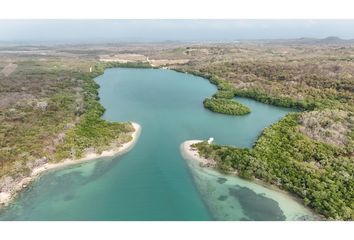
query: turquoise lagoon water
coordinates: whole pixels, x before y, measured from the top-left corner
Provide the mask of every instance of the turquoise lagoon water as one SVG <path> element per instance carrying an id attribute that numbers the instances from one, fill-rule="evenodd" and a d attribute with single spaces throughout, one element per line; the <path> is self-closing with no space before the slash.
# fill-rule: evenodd
<path id="1" fill-rule="evenodd" d="M 106 109 L 103 118 L 110 121 L 133 121 L 139 123 L 142 127 L 140 138 L 134 148 L 124 156 L 106 158 L 49 172 L 43 175 L 26 190 L 19 194 L 16 200 L 0 214 L 0 220 L 288 220 L 312 218 L 311 213 L 291 198 L 283 194 L 235 177 L 225 176 L 213 170 L 200 168 L 197 164 L 183 158 L 180 151 L 180 144 L 186 140 L 214 138 L 217 143 L 233 145 L 241 147 L 251 147 L 263 129 L 282 118 L 291 110 L 263 104 L 249 99 L 240 98 L 236 99 L 251 108 L 252 113 L 245 116 L 228 116 L 211 112 L 203 108 L 202 102 L 204 98 L 212 95 L 216 91 L 216 87 L 203 78 L 163 69 L 132 69 L 118 68 L 106 70 L 104 74 L 95 80 L 102 86 L 99 91 L 101 102 Z"/>

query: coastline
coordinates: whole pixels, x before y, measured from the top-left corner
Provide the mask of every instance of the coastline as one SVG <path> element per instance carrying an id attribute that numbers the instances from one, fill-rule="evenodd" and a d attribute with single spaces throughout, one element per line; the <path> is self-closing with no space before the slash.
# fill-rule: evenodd
<path id="1" fill-rule="evenodd" d="M 191 145 L 197 143 L 202 142 L 202 140 L 190 140 L 183 142 L 181 145 L 181 149 L 183 157 L 194 160 L 198 161 L 200 166 L 203 167 L 210 168 L 214 170 L 218 171 L 216 168 L 216 163 L 215 161 L 211 159 L 207 159 L 199 155 L 199 154 L 196 148 L 192 148 Z M 297 201 L 303 205 L 303 204 L 300 199 L 288 192 L 284 190 L 283 190 L 276 186 L 265 182 L 260 179 L 256 178 L 252 180 L 244 179 L 244 180 L 252 182 L 262 186 L 271 190 L 273 190 L 287 195 Z M 226 175 L 238 177 L 240 177 L 237 172 L 237 170 L 234 171 L 224 175 Z"/>
<path id="2" fill-rule="evenodd" d="M 199 155 L 199 154 L 196 148 L 192 148 L 191 145 L 196 143 L 203 142 L 202 140 L 187 140 L 180 145 L 181 155 L 182 153 L 183 158 L 196 161 L 199 162 L 199 166 L 203 168 L 207 168 L 212 169 L 216 171 L 218 171 L 216 167 L 216 162 L 212 159 L 207 159 Z M 278 192 L 290 198 L 298 203 L 310 211 L 315 216 L 319 218 L 318 220 L 324 220 L 325 218 L 321 215 L 316 212 L 311 208 L 307 206 L 304 205 L 302 200 L 298 197 L 293 195 L 292 193 L 282 189 L 274 185 L 267 183 L 260 179 L 255 178 L 254 180 L 249 180 L 243 179 L 245 180 L 261 186 L 270 190 Z M 235 171 L 228 174 L 224 174 L 235 177 L 239 177 L 237 171 Z"/>
<path id="3" fill-rule="evenodd" d="M 187 158 L 191 158 L 193 160 L 197 161 L 201 167 L 204 167 L 215 168 L 216 164 L 216 162 L 215 161 L 211 159 L 207 159 L 199 155 L 199 154 L 196 148 L 192 148 L 191 145 L 194 144 L 202 142 L 202 140 L 190 140 L 183 142 L 181 145 L 181 150 L 183 157 Z"/>
<path id="4" fill-rule="evenodd" d="M 131 135 L 132 136 L 132 140 L 121 145 L 122 146 L 112 148 L 112 149 L 104 151 L 100 154 L 94 153 L 88 153 L 83 157 L 79 159 L 64 159 L 57 163 L 46 163 L 38 167 L 32 169 L 32 171 L 30 175 L 19 180 L 10 191 L 4 192 L 0 192 L 0 208 L 5 207 L 16 197 L 17 193 L 24 189 L 35 179 L 48 170 L 60 168 L 85 162 L 97 159 L 103 157 L 117 156 L 122 155 L 128 152 L 133 148 L 137 141 L 140 135 L 141 131 L 141 126 L 137 123 L 131 122 L 135 130 Z"/>

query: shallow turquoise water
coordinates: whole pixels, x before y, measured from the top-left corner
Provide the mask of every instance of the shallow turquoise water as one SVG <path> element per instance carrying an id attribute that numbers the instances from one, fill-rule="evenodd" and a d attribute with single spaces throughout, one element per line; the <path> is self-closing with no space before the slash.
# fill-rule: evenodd
<path id="1" fill-rule="evenodd" d="M 210 220 L 214 219 L 237 220 L 280 220 L 289 219 L 281 208 L 295 206 L 296 202 L 291 199 L 280 201 L 272 191 L 256 185 L 242 184 L 238 178 L 229 179 L 228 183 L 219 184 L 220 176 L 211 177 L 210 173 L 190 164 L 181 157 L 180 145 L 183 141 L 191 139 L 205 139 L 213 136 L 218 143 L 250 148 L 263 129 L 286 115 L 291 110 L 267 105 L 248 99 L 236 99 L 251 108 L 252 114 L 236 117 L 213 113 L 203 108 L 202 102 L 204 98 L 210 96 L 216 91 L 216 87 L 203 78 L 163 69 L 107 69 L 104 74 L 96 79 L 100 86 L 100 99 L 106 110 L 103 118 L 110 121 L 133 121 L 139 123 L 142 127 L 141 135 L 135 147 L 128 153 L 120 157 L 103 159 L 47 173 L 31 185 L 29 189 L 21 193 L 14 203 L 0 215 L 1 220 Z M 299 208 L 295 215 L 307 214 L 306 210 Z M 253 207 L 262 204 L 262 209 L 252 211 Z M 226 217 L 225 210 L 236 209 Z M 227 201 L 222 196 L 228 191 Z M 262 191 L 270 191 L 266 196 Z"/>

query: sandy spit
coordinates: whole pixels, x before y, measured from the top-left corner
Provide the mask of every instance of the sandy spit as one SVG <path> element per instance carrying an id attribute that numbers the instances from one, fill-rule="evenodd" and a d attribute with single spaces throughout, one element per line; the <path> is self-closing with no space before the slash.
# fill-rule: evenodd
<path id="1" fill-rule="evenodd" d="M 203 142 L 200 140 L 188 140 L 190 141 L 186 141 L 181 144 L 181 152 L 184 157 L 190 159 L 195 160 L 199 162 L 200 166 L 205 167 L 214 167 L 216 166 L 216 162 L 212 159 L 207 159 L 199 155 L 199 154 L 196 148 L 192 148 L 194 147 L 190 146 L 196 143 Z"/>
<path id="2" fill-rule="evenodd" d="M 141 126 L 139 124 L 132 122 L 132 124 L 135 130 L 132 134 L 132 140 L 126 143 L 119 147 L 104 151 L 101 154 L 93 153 L 86 154 L 83 158 L 77 159 L 66 159 L 58 163 L 46 163 L 40 166 L 33 169 L 30 176 L 22 179 L 16 184 L 14 188 L 7 192 L 0 192 L 0 206 L 7 206 L 16 195 L 20 191 L 25 188 L 35 179 L 39 176 L 46 171 L 53 169 L 61 168 L 66 166 L 78 164 L 88 161 L 103 157 L 116 156 L 121 155 L 131 150 L 137 141 L 140 135 L 141 130 Z"/>

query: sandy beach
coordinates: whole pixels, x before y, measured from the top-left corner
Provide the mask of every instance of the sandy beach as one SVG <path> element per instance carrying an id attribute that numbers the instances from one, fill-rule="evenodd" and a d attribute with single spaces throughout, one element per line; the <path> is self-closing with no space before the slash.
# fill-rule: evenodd
<path id="1" fill-rule="evenodd" d="M 199 162 L 200 166 L 205 167 L 214 167 L 216 166 L 216 162 L 212 159 L 207 159 L 203 157 L 200 156 L 196 148 L 190 146 L 196 143 L 202 142 L 202 140 L 189 140 L 184 142 L 181 145 L 181 152 L 184 158 L 185 157 L 186 158 L 195 160 Z"/>
<path id="2" fill-rule="evenodd" d="M 119 147 L 104 151 L 101 154 L 93 153 L 86 154 L 83 158 L 77 159 L 65 159 L 58 163 L 46 163 L 36 168 L 32 169 L 30 176 L 25 177 L 18 182 L 11 191 L 5 192 L 0 192 L 0 206 L 7 206 L 11 200 L 15 197 L 17 193 L 28 186 L 35 178 L 39 176 L 43 173 L 48 170 L 55 169 L 71 165 L 79 164 L 88 161 L 97 159 L 97 158 L 113 156 L 118 156 L 123 154 L 131 150 L 137 141 L 140 135 L 141 130 L 141 126 L 139 124 L 132 122 L 132 124 L 135 130 L 132 134 L 132 140 L 128 142 L 123 144 Z"/>
<path id="3" fill-rule="evenodd" d="M 191 145 L 197 143 L 202 142 L 202 140 L 190 140 L 183 142 L 181 145 L 181 153 L 184 158 L 187 159 L 198 161 L 201 167 L 205 167 L 215 169 L 217 172 L 216 166 L 216 162 L 212 159 L 207 159 L 199 155 L 199 154 L 196 148 L 191 147 Z M 272 190 L 280 192 L 285 194 L 290 195 L 298 200 L 299 200 L 297 197 L 293 196 L 288 192 L 279 188 L 279 187 L 263 181 L 255 177 L 252 181 L 248 180 L 247 181 L 253 182 L 257 184 Z M 236 169 L 235 171 L 228 174 L 227 175 L 231 176 L 240 177 Z"/>

